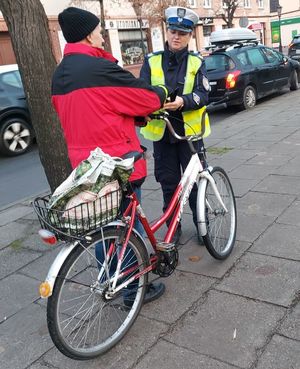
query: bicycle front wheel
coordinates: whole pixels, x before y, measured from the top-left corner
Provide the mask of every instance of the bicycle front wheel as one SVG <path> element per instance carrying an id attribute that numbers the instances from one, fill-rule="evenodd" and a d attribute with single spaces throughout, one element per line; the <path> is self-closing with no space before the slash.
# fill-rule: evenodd
<path id="1" fill-rule="evenodd" d="M 111 278 L 115 275 L 120 247 L 119 240 L 121 229 L 114 228 L 112 229 L 105 229 L 97 234 L 93 243 L 79 246 L 73 250 L 64 263 L 55 282 L 52 296 L 48 298 L 47 313 L 47 318 L 49 333 L 56 347 L 65 355 L 71 358 L 80 360 L 91 359 L 106 352 L 116 344 L 127 332 L 136 318 L 141 308 L 148 278 L 148 274 L 143 274 L 127 286 L 121 290 L 114 296 L 110 296 L 108 292 L 112 282 Z M 117 286 L 145 269 L 147 262 L 147 252 L 143 244 L 132 234 L 125 252 L 121 268 L 124 275 L 118 282 Z M 109 260 L 106 266 L 102 268 L 105 258 Z M 112 250 L 110 258 L 107 254 L 108 249 Z"/>
<path id="2" fill-rule="evenodd" d="M 202 233 L 200 229 L 199 230 L 208 251 L 215 259 L 223 260 L 229 256 L 234 246 L 236 236 L 237 222 L 236 203 L 232 187 L 229 179 L 225 171 L 219 167 L 214 167 L 210 173 L 214 179 L 223 202 L 227 208 L 227 212 L 225 211 L 217 198 L 209 181 L 206 182 L 204 196 L 198 196 L 198 206 L 203 209 L 206 209 L 202 213 L 204 219 L 199 219 L 200 223 L 205 223 L 206 232 Z"/>

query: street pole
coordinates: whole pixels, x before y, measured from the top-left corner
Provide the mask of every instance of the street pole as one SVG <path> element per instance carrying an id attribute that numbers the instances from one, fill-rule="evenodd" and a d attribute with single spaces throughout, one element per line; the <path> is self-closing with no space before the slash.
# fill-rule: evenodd
<path id="1" fill-rule="evenodd" d="M 142 26 L 142 19 L 140 16 L 138 19 L 140 30 L 142 45 L 142 50 L 144 58 L 146 54 L 145 44 L 144 43 L 144 38 Z"/>
<path id="2" fill-rule="evenodd" d="M 143 31 L 142 26 L 142 10 L 143 0 L 138 0 L 133 2 L 133 7 L 137 16 L 137 19 L 139 23 L 140 35 L 141 35 L 142 49 L 143 56 L 145 57 L 146 53 L 146 49 L 145 48 Z"/>
<path id="3" fill-rule="evenodd" d="M 277 8 L 278 17 L 279 25 L 279 52 L 283 53 L 282 52 L 282 46 L 281 29 L 281 18 L 282 10 L 282 6 L 279 4 Z"/>

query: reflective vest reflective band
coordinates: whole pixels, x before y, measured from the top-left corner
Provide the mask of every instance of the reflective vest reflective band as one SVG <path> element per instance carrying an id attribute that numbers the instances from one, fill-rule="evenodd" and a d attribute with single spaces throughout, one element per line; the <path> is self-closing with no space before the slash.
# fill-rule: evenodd
<path id="1" fill-rule="evenodd" d="M 185 135 L 188 136 L 202 133 L 202 137 L 207 137 L 211 132 L 208 115 L 205 111 L 205 107 L 199 108 L 201 109 L 182 112 L 185 131 Z M 195 77 L 202 63 L 201 59 L 195 55 L 189 54 L 188 59 L 183 95 L 192 93 L 194 84 Z M 162 120 L 151 120 L 147 125 L 140 130 L 142 134 L 147 140 L 158 141 L 163 137 L 166 125 L 166 123 Z M 151 72 L 151 85 L 165 84 L 164 73 L 162 67 L 162 54 L 155 54 L 149 57 L 149 64 Z"/>

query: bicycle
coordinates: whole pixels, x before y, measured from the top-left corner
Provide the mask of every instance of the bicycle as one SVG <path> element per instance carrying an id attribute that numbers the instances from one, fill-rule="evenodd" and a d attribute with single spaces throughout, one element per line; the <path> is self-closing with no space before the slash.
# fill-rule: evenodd
<path id="1" fill-rule="evenodd" d="M 142 208 L 134 192 L 128 186 L 125 195 L 130 202 L 127 208 L 117 220 L 82 234 L 73 230 L 73 234 L 66 233 L 58 224 L 57 228 L 50 223 L 46 207 L 47 198 L 37 198 L 34 202 L 34 206 L 41 223 L 46 230 L 41 230 L 40 234 L 44 241 L 54 244 L 59 238 L 67 243 L 55 259 L 49 271 L 45 282 L 40 285 L 41 297 L 48 297 L 47 312 L 47 322 L 50 335 L 57 348 L 65 355 L 73 359 L 84 360 L 93 358 L 106 352 L 118 343 L 128 331 L 137 317 L 142 305 L 148 281 L 148 275 L 151 271 L 160 277 L 167 277 L 173 273 L 178 263 L 178 249 L 171 241 L 194 183 L 198 184 L 197 208 L 198 226 L 199 232 L 208 251 L 215 259 L 223 260 L 229 256 L 234 246 L 236 234 L 237 220 L 235 199 L 231 184 L 225 171 L 219 167 L 210 167 L 204 168 L 192 143 L 199 135 L 183 137 L 177 135 L 167 117 L 167 113 L 163 113 L 155 118 L 164 119 L 169 130 L 178 139 L 187 140 L 192 151 L 192 156 L 166 212 L 156 221 L 150 225 Z M 151 252 L 147 251 L 146 240 L 133 228 L 136 216 L 143 226 L 151 246 Z M 156 239 L 155 233 L 171 217 L 171 221 L 162 242 Z M 135 160 L 139 159 L 139 153 L 135 153 Z"/>

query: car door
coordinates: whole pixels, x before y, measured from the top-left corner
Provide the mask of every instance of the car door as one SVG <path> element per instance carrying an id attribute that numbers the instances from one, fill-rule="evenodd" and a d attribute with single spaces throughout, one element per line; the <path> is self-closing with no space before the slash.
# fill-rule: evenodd
<path id="1" fill-rule="evenodd" d="M 289 62 L 284 60 L 283 54 L 279 53 L 276 51 L 270 48 L 265 47 L 261 49 L 264 53 L 270 64 L 272 65 L 274 78 L 274 86 L 275 90 L 279 90 L 288 85 L 289 82 L 290 70 Z"/>
<path id="2" fill-rule="evenodd" d="M 248 57 L 251 63 L 254 68 L 254 74 L 256 78 L 256 85 L 258 97 L 260 97 L 272 93 L 274 90 L 274 79 L 275 81 L 274 71 L 271 64 L 267 60 L 260 47 L 254 47 L 247 50 Z"/>

